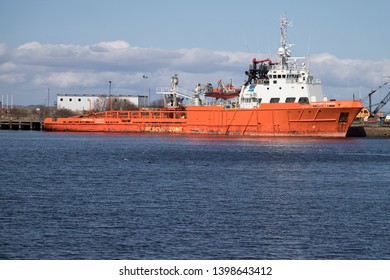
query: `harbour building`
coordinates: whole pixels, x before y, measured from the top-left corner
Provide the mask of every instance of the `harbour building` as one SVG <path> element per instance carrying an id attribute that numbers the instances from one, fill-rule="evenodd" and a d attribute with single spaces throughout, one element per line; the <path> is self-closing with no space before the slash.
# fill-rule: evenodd
<path id="1" fill-rule="evenodd" d="M 102 111 L 107 110 L 111 107 L 115 110 L 124 110 L 128 109 L 132 107 L 144 107 L 148 106 L 148 96 L 136 95 L 113 95 L 85 94 L 57 94 L 56 105 L 57 109 L 68 109 L 74 111 Z"/>

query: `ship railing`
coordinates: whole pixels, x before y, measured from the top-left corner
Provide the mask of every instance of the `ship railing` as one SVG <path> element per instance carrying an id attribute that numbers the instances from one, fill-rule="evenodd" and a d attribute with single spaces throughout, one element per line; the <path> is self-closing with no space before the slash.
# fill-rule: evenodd
<path id="1" fill-rule="evenodd" d="M 175 94 L 181 97 L 182 97 L 193 100 L 194 99 L 193 94 L 193 92 L 181 88 L 177 88 Z M 159 87 L 161 88 L 156 88 L 156 93 L 159 94 L 165 95 L 169 94 L 173 94 L 172 93 L 169 87 Z"/>
<path id="2" fill-rule="evenodd" d="M 313 78 L 311 83 L 314 84 L 321 84 L 322 83 L 320 79 L 316 78 Z"/>
<path id="3" fill-rule="evenodd" d="M 95 114 L 96 117 L 105 117 L 109 118 L 126 120 L 137 119 L 144 120 L 146 119 L 158 121 L 170 120 L 174 120 L 175 122 L 179 122 L 187 118 L 187 112 L 183 111 L 167 110 L 136 110 L 132 111 L 110 111 L 98 113 Z"/>

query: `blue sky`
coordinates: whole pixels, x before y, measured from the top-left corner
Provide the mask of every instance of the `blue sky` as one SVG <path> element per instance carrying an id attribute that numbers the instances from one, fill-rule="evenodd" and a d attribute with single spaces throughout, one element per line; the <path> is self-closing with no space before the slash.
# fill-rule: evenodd
<path id="1" fill-rule="evenodd" d="M 153 94 L 155 87 L 169 85 L 170 77 L 175 73 L 179 74 L 181 87 L 192 90 L 198 82 L 216 84 L 219 79 L 227 80 L 232 79 L 237 86 L 246 79 L 244 73 L 253 57 L 264 58 L 274 56 L 279 45 L 279 19 L 284 12 L 293 23 L 288 34 L 289 42 L 294 43 L 293 56 L 309 56 L 311 73 L 323 81 L 324 92 L 329 98 L 350 99 L 353 94 L 364 98 L 370 90 L 385 82 L 390 73 L 389 1 L 383 1 L 299 1 L 237 1 L 227 0 L 223 1 L 201 0 L 192 1 L 156 0 L 130 1 L 122 0 L 70 0 L 64 1 L 50 0 L 0 0 L 0 94 L 13 94 L 15 105 L 42 104 L 49 88 L 52 94 L 63 93 L 106 93 L 109 79 L 113 81 L 113 93 L 124 94 L 142 93 L 146 83 Z M 375 96 L 379 101 L 390 89 L 385 87 Z M 149 77 L 146 82 L 142 77 L 144 73 Z"/>

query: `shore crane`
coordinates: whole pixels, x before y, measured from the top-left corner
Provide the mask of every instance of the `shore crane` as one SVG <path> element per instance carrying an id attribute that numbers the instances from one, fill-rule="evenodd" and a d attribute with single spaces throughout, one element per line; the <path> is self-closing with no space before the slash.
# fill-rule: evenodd
<path id="1" fill-rule="evenodd" d="M 390 90 L 387 95 L 382 99 L 383 100 L 379 102 L 377 106 L 373 112 L 372 113 L 370 109 L 371 116 L 372 115 L 376 115 L 379 111 L 382 107 L 383 108 L 390 99 Z"/>
<path id="2" fill-rule="evenodd" d="M 372 95 L 380 89 L 389 83 L 390 81 L 387 81 L 374 90 L 373 90 L 368 94 L 369 102 L 369 107 L 370 117 L 372 117 L 378 113 L 381 108 L 383 108 L 390 99 L 390 90 L 389 92 L 378 104 L 374 104 L 378 106 L 373 110 L 372 111 L 372 107 L 375 105 L 372 105 Z"/>

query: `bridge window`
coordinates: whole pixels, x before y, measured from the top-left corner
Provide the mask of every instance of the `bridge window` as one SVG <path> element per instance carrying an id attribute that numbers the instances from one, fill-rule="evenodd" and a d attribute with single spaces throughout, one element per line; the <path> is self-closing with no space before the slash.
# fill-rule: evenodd
<path id="1" fill-rule="evenodd" d="M 241 102 L 246 103 L 247 103 L 251 102 L 251 98 L 243 98 L 242 97 Z"/>
<path id="2" fill-rule="evenodd" d="M 287 103 L 294 103 L 296 99 L 295 97 L 287 97 L 285 101 Z"/>
<path id="3" fill-rule="evenodd" d="M 303 104 L 309 104 L 309 101 L 308 97 L 300 97 L 298 103 Z"/>
<path id="4" fill-rule="evenodd" d="M 271 98 L 270 101 L 270 103 L 279 103 L 280 99 L 281 98 Z"/>

